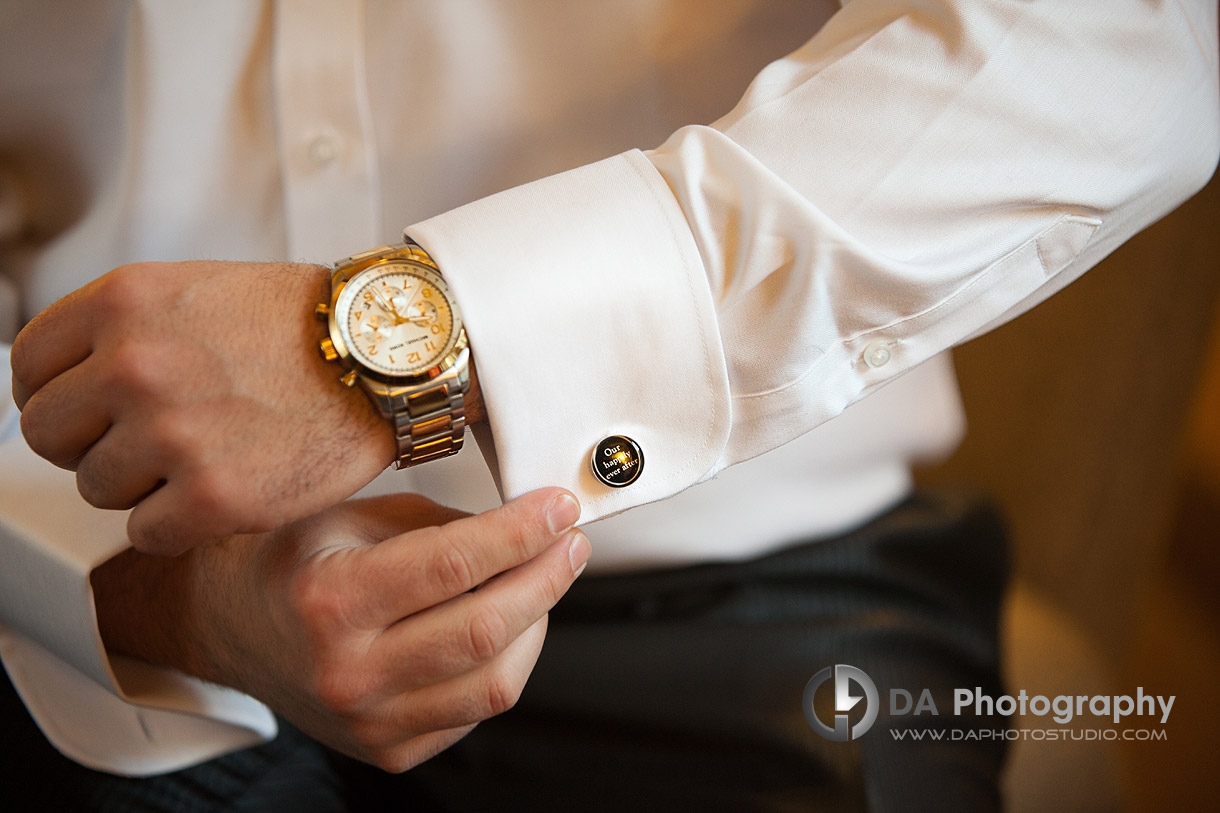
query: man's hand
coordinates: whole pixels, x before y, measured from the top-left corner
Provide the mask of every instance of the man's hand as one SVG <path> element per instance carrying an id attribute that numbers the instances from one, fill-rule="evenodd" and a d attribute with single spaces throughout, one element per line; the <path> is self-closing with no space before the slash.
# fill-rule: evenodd
<path id="1" fill-rule="evenodd" d="M 481 515 L 467 517 L 416 495 L 401 495 L 349 502 L 265 536 L 237 537 L 170 559 L 127 551 L 92 574 L 100 627 L 108 649 L 179 669 L 216 683 L 233 686 L 262 700 L 308 734 L 338 750 L 392 772 L 406 770 L 456 742 L 477 723 L 514 705 L 537 659 L 545 634 L 547 613 L 580 573 L 591 551 L 586 537 L 570 529 L 580 513 L 575 499 L 561 489 L 543 489 Z"/>
<path id="2" fill-rule="evenodd" d="M 393 432 L 362 393 L 338 384 L 339 368 L 323 361 L 316 348 L 325 328 L 312 317 L 314 304 L 329 299 L 329 273 L 322 267 L 303 264 L 192 262 L 139 264 L 118 268 L 56 303 L 34 319 L 17 338 L 12 351 L 14 397 L 22 411 L 22 429 L 31 448 L 58 466 L 76 471 L 80 494 L 97 508 L 133 508 L 128 533 L 137 550 L 170 555 L 236 533 L 264 532 L 320 511 L 355 493 L 391 462 L 395 452 Z"/>

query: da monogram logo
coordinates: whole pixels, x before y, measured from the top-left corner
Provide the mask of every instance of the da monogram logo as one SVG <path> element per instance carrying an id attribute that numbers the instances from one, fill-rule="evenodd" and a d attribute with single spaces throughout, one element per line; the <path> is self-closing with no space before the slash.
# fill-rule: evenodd
<path id="1" fill-rule="evenodd" d="M 808 722 L 814 731 L 830 741 L 839 742 L 857 739 L 869 730 L 877 719 L 880 703 L 879 696 L 875 684 L 863 670 L 850 665 L 839 664 L 821 669 L 807 682 L 803 695 L 803 709 Z M 833 727 L 826 725 L 818 716 L 814 703 L 815 695 L 820 686 L 833 678 L 834 710 Z M 854 726 L 850 724 L 849 713 L 862 699 L 866 704 L 864 714 Z M 863 695 L 853 694 L 851 683 L 857 684 L 863 691 Z"/>

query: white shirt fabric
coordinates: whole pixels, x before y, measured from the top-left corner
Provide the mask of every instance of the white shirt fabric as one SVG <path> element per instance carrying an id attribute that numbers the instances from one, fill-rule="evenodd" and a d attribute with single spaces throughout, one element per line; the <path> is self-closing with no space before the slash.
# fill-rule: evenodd
<path id="1" fill-rule="evenodd" d="M 1210 178 L 1220 145 L 1215 2 L 863 0 L 846 3 L 750 0 L 557 3 L 546 0 L 284 0 L 280 2 L 112 0 L 71 6 L 23 0 L 0 11 L 0 330 L 120 263 L 156 259 L 294 259 L 323 262 L 396 239 L 403 228 L 438 260 L 465 315 L 490 421 L 479 440 L 490 469 L 473 453 L 380 479 L 370 490 L 411 489 L 473 511 L 539 486 L 564 485 L 580 496 L 595 551 L 591 567 L 612 570 L 747 557 L 858 525 L 908 493 L 910 460 L 948 451 L 963 429 L 946 350 L 1046 299 Z M 125 546 L 122 515 L 92 510 L 77 497 L 72 477 L 36 459 L 16 434 L 13 410 L 1 414 L 0 550 L 0 658 L 42 729 L 64 754 L 94 768 L 137 775 L 170 770 L 274 735 L 274 718 L 244 695 L 105 653 L 97 634 L 87 574 Z M 640 480 L 623 490 L 602 487 L 587 468 L 594 445 L 615 433 L 635 438 L 646 455 Z"/>

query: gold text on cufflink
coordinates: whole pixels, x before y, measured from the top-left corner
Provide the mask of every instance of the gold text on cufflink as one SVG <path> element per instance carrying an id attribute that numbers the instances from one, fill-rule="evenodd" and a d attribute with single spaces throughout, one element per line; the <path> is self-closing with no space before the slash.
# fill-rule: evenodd
<path id="1" fill-rule="evenodd" d="M 606 485 L 615 488 L 625 487 L 636 481 L 642 472 L 644 461 L 642 451 L 636 442 L 626 436 L 616 435 L 602 440 L 595 448 L 590 460 L 592 471 L 596 478 Z"/>

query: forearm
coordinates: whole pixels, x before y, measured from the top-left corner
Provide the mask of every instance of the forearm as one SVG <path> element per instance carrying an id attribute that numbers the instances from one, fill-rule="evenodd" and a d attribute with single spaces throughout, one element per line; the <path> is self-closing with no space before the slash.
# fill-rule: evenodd
<path id="1" fill-rule="evenodd" d="M 91 575 L 99 631 L 109 654 L 133 657 L 157 667 L 171 669 L 212 684 L 229 687 L 273 704 L 276 694 L 264 678 L 266 663 L 282 655 L 245 644 L 259 639 L 259 629 L 275 623 L 276 606 L 264 598 L 273 581 L 266 582 L 261 590 L 252 586 L 251 578 L 258 568 L 271 581 L 277 572 L 293 567 L 290 561 L 275 562 L 278 553 L 272 536 L 237 536 L 171 557 L 156 556 L 129 549 L 96 568 Z"/>

